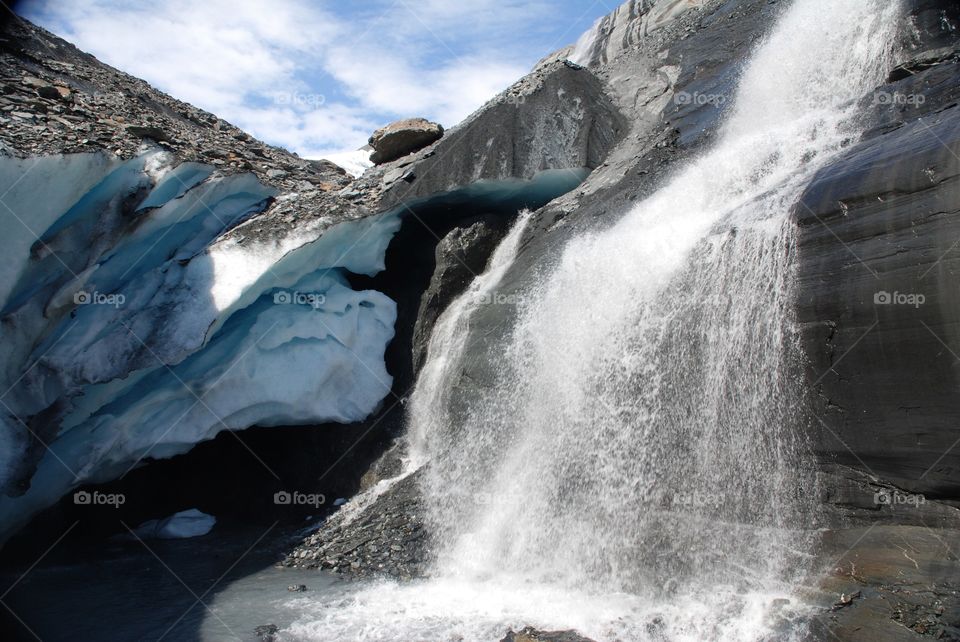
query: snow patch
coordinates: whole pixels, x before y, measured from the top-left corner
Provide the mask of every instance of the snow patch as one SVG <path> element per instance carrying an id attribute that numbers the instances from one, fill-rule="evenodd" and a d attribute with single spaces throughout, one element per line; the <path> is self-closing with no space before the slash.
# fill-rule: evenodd
<path id="1" fill-rule="evenodd" d="M 162 519 L 150 520 L 142 524 L 135 529 L 136 536 L 145 539 L 182 539 L 203 536 L 210 532 L 216 523 L 216 517 L 204 513 L 197 509 L 188 509 Z"/>
<path id="2" fill-rule="evenodd" d="M 321 158 L 330 161 L 346 170 L 351 175 L 356 178 L 360 176 L 368 169 L 374 166 L 370 158 L 372 150 L 366 149 L 355 150 L 355 151 L 335 153 L 327 155 Z"/>

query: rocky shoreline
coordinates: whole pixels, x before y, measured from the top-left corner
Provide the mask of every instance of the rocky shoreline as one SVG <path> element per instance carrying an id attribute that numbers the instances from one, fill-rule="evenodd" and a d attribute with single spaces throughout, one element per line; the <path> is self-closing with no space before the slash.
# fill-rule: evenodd
<path id="1" fill-rule="evenodd" d="M 430 546 L 429 531 L 425 524 L 422 497 L 418 489 L 419 475 L 415 473 L 396 482 L 387 490 L 370 501 L 362 497 L 363 505 L 345 507 L 326 521 L 313 533 L 303 539 L 278 565 L 285 567 L 314 568 L 332 571 L 352 579 L 387 577 L 403 580 L 426 577 L 430 561 Z"/>

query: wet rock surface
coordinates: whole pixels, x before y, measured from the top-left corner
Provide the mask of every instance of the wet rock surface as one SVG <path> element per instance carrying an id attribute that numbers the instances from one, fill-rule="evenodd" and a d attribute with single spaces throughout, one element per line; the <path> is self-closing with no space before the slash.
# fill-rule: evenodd
<path id="1" fill-rule="evenodd" d="M 960 541 L 960 510 L 947 503 L 935 501 L 891 485 L 874 476 L 846 466 L 826 466 L 820 481 L 825 521 L 832 526 L 821 533 L 818 575 L 822 578 L 808 599 L 817 607 L 811 619 L 808 640 L 834 639 L 872 642 L 880 640 L 960 639 L 960 559 L 955 544 Z"/>
<path id="2" fill-rule="evenodd" d="M 518 632 L 510 630 L 507 634 L 500 642 L 594 642 L 592 639 L 582 636 L 575 631 L 570 630 L 562 631 L 544 631 L 535 629 L 532 627 L 526 627 Z"/>
<path id="3" fill-rule="evenodd" d="M 264 642 L 273 642 L 277 639 L 276 634 L 279 630 L 278 626 L 274 624 L 268 624 L 255 627 L 254 632 L 258 639 Z"/>
<path id="4" fill-rule="evenodd" d="M 429 286 L 422 296 L 413 335 L 413 366 L 416 373 L 425 360 L 430 337 L 436 320 L 453 300 L 462 293 L 475 277 L 484 271 L 488 260 L 506 231 L 506 222 L 500 217 L 486 216 L 470 221 L 465 221 L 462 226 L 454 229 L 437 244 L 435 255 L 436 267 Z"/>
<path id="5" fill-rule="evenodd" d="M 815 177 L 794 212 L 799 226 L 799 319 L 803 325 L 805 350 L 809 359 L 808 382 L 816 397 L 815 447 L 826 462 L 837 461 L 886 479 L 892 484 L 936 498 L 960 499 L 960 450 L 955 447 L 959 417 L 957 363 L 960 301 L 953 286 L 960 261 L 953 245 L 960 236 L 960 88 L 960 63 L 952 57 L 930 56 L 960 24 L 960 9 L 943 3 L 917 2 L 912 9 L 917 29 L 904 53 L 912 72 L 879 88 L 861 101 L 867 119 L 865 136 Z M 945 21 L 931 20 L 931 12 Z"/>

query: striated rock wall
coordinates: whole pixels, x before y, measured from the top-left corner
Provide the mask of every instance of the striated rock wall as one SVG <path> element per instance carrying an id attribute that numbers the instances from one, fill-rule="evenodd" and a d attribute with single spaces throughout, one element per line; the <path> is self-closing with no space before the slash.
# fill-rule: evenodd
<path id="1" fill-rule="evenodd" d="M 816 448 L 825 457 L 878 476 L 908 490 L 946 499 L 960 500 L 960 359 L 960 301 L 955 283 L 960 260 L 956 245 L 960 235 L 960 97 L 960 9 L 954 3 L 913 2 L 900 67 L 891 73 L 891 81 L 863 99 L 868 131 L 840 159 L 820 171 L 794 211 L 800 230 L 800 252 L 798 317 L 803 326 L 809 366 L 808 381 L 816 392 Z"/>

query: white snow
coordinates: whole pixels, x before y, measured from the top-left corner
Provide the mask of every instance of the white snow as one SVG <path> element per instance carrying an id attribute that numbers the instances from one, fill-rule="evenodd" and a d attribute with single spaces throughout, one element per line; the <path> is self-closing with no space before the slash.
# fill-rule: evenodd
<path id="1" fill-rule="evenodd" d="M 334 153 L 327 155 L 321 158 L 330 161 L 346 170 L 350 174 L 355 177 L 359 177 L 368 169 L 374 165 L 370 158 L 372 150 L 368 149 L 360 149 L 355 151 Z"/>
<path id="2" fill-rule="evenodd" d="M 136 528 L 134 532 L 139 537 L 143 539 L 184 539 L 205 535 L 211 531 L 216 522 L 216 517 L 204 513 L 197 509 L 188 509 L 162 519 L 149 520 Z"/>

